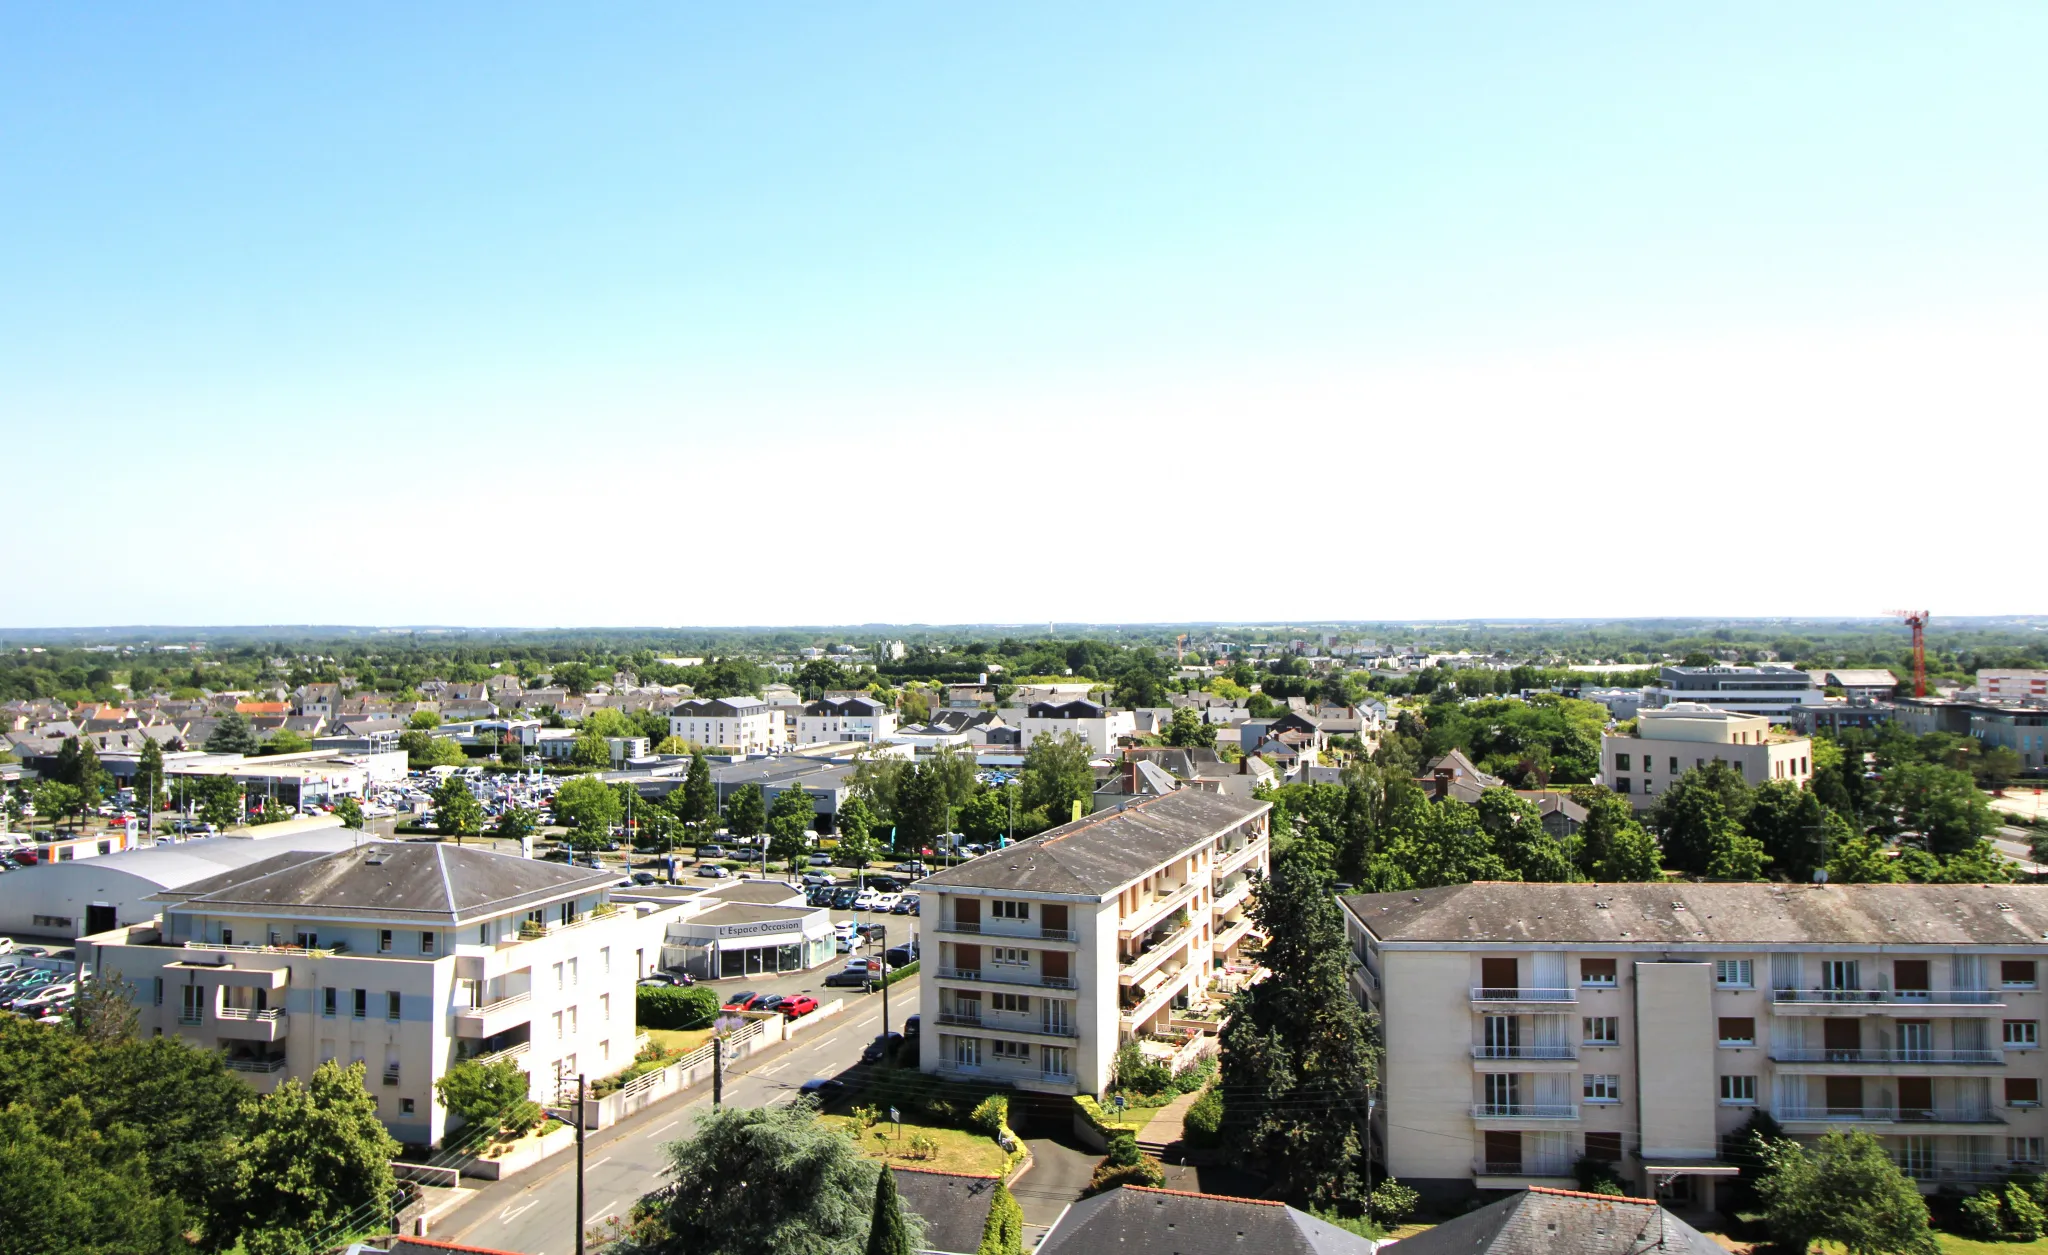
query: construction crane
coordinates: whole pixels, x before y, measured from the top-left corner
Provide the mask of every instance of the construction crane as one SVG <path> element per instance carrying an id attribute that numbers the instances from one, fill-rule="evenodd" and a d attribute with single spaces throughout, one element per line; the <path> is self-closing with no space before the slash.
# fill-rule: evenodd
<path id="1" fill-rule="evenodd" d="M 1189 635 L 1185 633 L 1178 635 L 1177 642 L 1177 663 L 1184 661 L 1186 650 L 1186 646 L 1189 639 Z"/>
<path id="2" fill-rule="evenodd" d="M 1913 672 L 1913 696 L 1925 698 L 1926 694 L 1926 680 L 1924 630 L 1931 618 L 1931 611 L 1913 611 L 1893 610 L 1886 613 L 1903 619 L 1912 631 Z"/>

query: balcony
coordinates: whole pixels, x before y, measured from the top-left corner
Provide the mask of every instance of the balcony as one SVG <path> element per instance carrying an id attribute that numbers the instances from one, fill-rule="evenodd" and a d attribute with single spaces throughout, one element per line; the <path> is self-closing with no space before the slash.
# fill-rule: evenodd
<path id="1" fill-rule="evenodd" d="M 1474 1120 L 1492 1122 L 1543 1122 L 1552 1123 L 1576 1121 L 1579 1117 L 1578 1104 L 1492 1103 L 1474 1103 L 1471 1110 Z"/>
<path id="2" fill-rule="evenodd" d="M 1972 1126 L 2003 1125 L 2006 1121 L 1993 1111 L 1928 1108 L 1904 1108 L 1895 1106 L 1856 1107 L 1796 1106 L 1772 1110 L 1772 1114 L 1782 1123 L 1834 1124 L 1880 1124 L 1909 1125 L 1918 1128 L 1946 1125 Z"/>
<path id="3" fill-rule="evenodd" d="M 1255 840 L 1250 840 L 1233 849 L 1217 853 L 1212 866 L 1212 879 L 1218 881 L 1251 863 L 1257 856 L 1268 848 L 1268 843 L 1263 836 Z"/>
<path id="4" fill-rule="evenodd" d="M 1119 982 L 1125 984 L 1136 983 L 1158 968 L 1168 959 L 1184 951 L 1194 932 L 1194 924 L 1190 920 L 1152 944 L 1143 954 L 1124 963 L 1119 970 Z"/>
<path id="5" fill-rule="evenodd" d="M 1155 896 L 1119 921 L 1119 939 L 1127 939 L 1144 932 L 1177 909 L 1190 903 L 1202 889 L 1204 881 L 1192 880 L 1186 884 L 1167 893 Z"/>
<path id="6" fill-rule="evenodd" d="M 1077 1030 L 1070 1024 L 1055 1024 L 1042 1018 L 1037 1020 L 970 1014 L 954 1011 L 941 1011 L 938 1016 L 938 1023 L 943 1026 L 969 1028 L 1007 1035 L 1044 1036 L 1066 1039 L 1078 1037 Z"/>
<path id="7" fill-rule="evenodd" d="M 1489 1178 L 1567 1179 L 1574 1177 L 1574 1163 L 1568 1159 L 1547 1159 L 1529 1158 L 1507 1161 L 1494 1161 L 1478 1158 L 1473 1161 L 1473 1176 Z"/>
<path id="8" fill-rule="evenodd" d="M 944 1076 L 980 1081 L 1012 1084 L 1018 1089 L 1071 1095 L 1077 1092 L 1077 1079 L 1072 1072 L 1058 1072 L 1037 1067 L 998 1065 L 987 1063 L 976 1065 L 962 1064 L 949 1059 L 941 1059 L 937 1071 Z"/>
<path id="9" fill-rule="evenodd" d="M 1220 917 L 1247 900 L 1252 892 L 1252 881 L 1247 878 L 1225 888 L 1219 888 L 1213 898 L 1211 906 L 1213 914 Z"/>
<path id="10" fill-rule="evenodd" d="M 1224 955 L 1252 932 L 1253 924 L 1248 917 L 1227 924 L 1217 932 L 1212 942 L 1212 951 L 1217 955 Z M 1376 979 L 1371 976 L 1369 970 L 1360 968 L 1375 994 L 1378 988 Z"/>
<path id="11" fill-rule="evenodd" d="M 521 992 L 478 1007 L 458 1007 L 455 1011 L 455 1033 L 457 1037 L 488 1038 L 528 1021 L 530 1014 L 531 993 Z"/>
<path id="12" fill-rule="evenodd" d="M 221 1007 L 216 1012 L 216 1029 L 220 1036 L 243 1041 L 273 1042 L 284 1039 L 288 1028 L 288 1014 L 281 1008 L 258 1009 L 234 1007 Z"/>
<path id="13" fill-rule="evenodd" d="M 1896 1075 L 1902 1071 L 1934 1067 L 1951 1067 L 1980 1070 L 1986 1075 L 1999 1073 L 2007 1066 L 2004 1051 L 1992 1049 L 1944 1050 L 1772 1049 L 1769 1057 L 1785 1072 L 1800 1074 Z"/>
<path id="14" fill-rule="evenodd" d="M 1570 1045 L 1552 1046 L 1517 1045 L 1506 1046 L 1471 1046 L 1471 1055 L 1479 1071 L 1516 1071 L 1549 1072 L 1572 1071 L 1577 1058 L 1576 1048 Z"/>
<path id="15" fill-rule="evenodd" d="M 942 921 L 937 924 L 937 932 L 1011 940 L 1033 940 L 1072 943 L 1079 940 L 1078 931 L 1067 929 L 1051 929 L 1040 926 L 1034 928 L 1029 922 L 1008 920 Z"/>
<path id="16" fill-rule="evenodd" d="M 1190 967 L 1173 974 L 1136 1004 L 1120 1012 L 1120 1023 L 1125 1030 L 1132 1030 L 1165 1008 L 1182 990 L 1191 988 L 1190 979 L 1196 971 Z"/>
<path id="17" fill-rule="evenodd" d="M 282 1071 L 286 1065 L 286 1059 L 282 1056 L 255 1058 L 228 1058 L 224 1060 L 225 1066 L 231 1070 L 250 1073 L 271 1073 Z"/>
<path id="18" fill-rule="evenodd" d="M 1561 1006 L 1577 1004 L 1579 991 L 1575 988 L 1532 988 L 1479 986 L 1471 989 L 1471 1001 L 1475 1004 L 1494 1006 L 1528 1005 L 1541 1006 Z"/>
<path id="19" fill-rule="evenodd" d="M 491 1053 L 474 1056 L 470 1061 L 484 1065 L 515 1059 L 524 1056 L 530 1049 L 530 1042 L 523 1042 L 516 1045 Z"/>
<path id="20" fill-rule="evenodd" d="M 2002 1008 L 2006 1005 L 2004 992 L 1985 990 L 1808 989 L 1776 989 L 1771 992 L 1774 1012 L 1783 1015 L 1865 1015 L 1873 1013 L 1896 1012 L 1911 1015 L 1942 1007 L 1966 1007 L 1974 1009 Z"/>
<path id="21" fill-rule="evenodd" d="M 937 970 L 940 980 L 948 980 L 1010 986 L 1023 986 L 1070 990 L 1077 988 L 1076 979 L 1069 977 L 1044 976 L 1028 969 L 988 968 L 965 969 L 961 968 L 942 967 Z"/>

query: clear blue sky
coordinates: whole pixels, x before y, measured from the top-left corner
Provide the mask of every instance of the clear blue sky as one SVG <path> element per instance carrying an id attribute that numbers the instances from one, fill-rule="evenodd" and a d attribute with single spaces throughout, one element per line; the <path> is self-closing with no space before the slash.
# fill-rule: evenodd
<path id="1" fill-rule="evenodd" d="M 1950 613 L 2041 610 L 2037 551 L 2048 304 L 2047 8 L 2044 4 L 1271 6 L 31 5 L 0 9 L 0 410 L 13 517 L 0 624 L 329 622 L 680 623 L 1875 612 L 1909 601 Z"/>

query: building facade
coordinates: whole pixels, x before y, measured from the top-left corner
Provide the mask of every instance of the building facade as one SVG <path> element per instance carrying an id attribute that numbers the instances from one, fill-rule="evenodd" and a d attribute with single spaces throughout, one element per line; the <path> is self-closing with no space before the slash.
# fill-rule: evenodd
<path id="1" fill-rule="evenodd" d="M 2048 670 L 1980 669 L 1976 674 L 1976 687 L 1986 698 L 2003 699 L 2015 699 L 2031 697 L 2048 700 Z"/>
<path id="2" fill-rule="evenodd" d="M 372 843 L 330 854 L 289 853 L 159 895 L 164 911 L 157 919 L 80 939 L 96 970 L 118 976 L 135 989 L 144 1033 L 177 1036 L 227 1053 L 229 1066 L 266 1091 L 287 1076 L 306 1080 L 324 1061 L 363 1062 L 380 1117 L 401 1142 L 438 1144 L 449 1130 L 434 1085 L 455 1063 L 469 1058 L 514 1059 L 529 1077 L 533 1097 L 552 1102 L 579 1073 L 598 1078 L 629 1066 L 635 1052 L 634 984 L 660 940 L 635 911 L 616 909 L 607 898 L 614 875 L 442 844 Z"/>
<path id="3" fill-rule="evenodd" d="M 1825 693 L 1810 674 L 1793 667 L 1776 665 L 1752 666 L 1717 665 L 1705 667 L 1667 666 L 1660 669 L 1660 685 L 1653 690 L 1656 704 L 1698 703 L 1726 710 L 1762 715 L 1777 723 L 1789 722 L 1793 706 L 1823 702 Z"/>
<path id="4" fill-rule="evenodd" d="M 784 722 L 780 714 L 761 699 L 749 697 L 686 700 L 669 711 L 670 734 L 713 750 L 724 750 L 743 754 L 768 752 L 784 744 Z"/>
<path id="5" fill-rule="evenodd" d="M 1925 1190 L 1994 1181 L 2006 1170 L 2040 1171 L 2048 1125 L 2041 1112 L 2044 961 L 2048 961 L 2048 887 L 2003 885 L 1481 884 L 1343 898 L 1356 995 L 1381 1017 L 1386 1052 L 1373 1134 L 1390 1172 L 1435 1196 L 1568 1183 L 1580 1155 L 1614 1163 L 1622 1179 L 1642 1183 L 1644 1163 L 1717 1161 L 1723 1138 L 1764 1110 L 1800 1139 L 1847 1127 L 1872 1132 Z"/>
<path id="6" fill-rule="evenodd" d="M 1615 793 L 1626 796 L 1637 809 L 1648 809 L 1685 771 L 1722 761 L 1735 768 L 1752 786 L 1779 779 L 1806 786 L 1812 777 L 1812 742 L 1774 729 L 1769 717 L 1744 714 L 1690 703 L 1640 712 L 1635 735 L 1602 735 L 1601 783 Z"/>
<path id="7" fill-rule="evenodd" d="M 1054 1093 L 1100 1093 L 1108 1083 L 1115 1054 L 1124 1041 L 1162 1039 L 1196 1047 L 1180 1009 L 1207 998 L 1220 977 L 1231 981 L 1244 970 L 1252 873 L 1267 868 L 1269 803 L 1182 788 L 1057 828 L 918 882 L 924 1071 L 975 1076 Z"/>
<path id="8" fill-rule="evenodd" d="M 1071 734 L 1083 739 L 1096 754 L 1113 754 L 1118 745 L 1118 737 L 1135 735 L 1135 718 L 1130 711 L 1111 709 L 1084 699 L 1060 701 L 1040 701 L 1004 712 L 1005 720 L 1020 731 L 1019 750 L 1027 750 L 1038 737 Z"/>
<path id="9" fill-rule="evenodd" d="M 870 697 L 856 696 L 835 700 L 830 698 L 803 705 L 796 721 L 795 743 L 806 744 L 846 742 L 876 742 L 886 740 L 894 733 L 897 723 L 895 714 L 884 704 Z"/>

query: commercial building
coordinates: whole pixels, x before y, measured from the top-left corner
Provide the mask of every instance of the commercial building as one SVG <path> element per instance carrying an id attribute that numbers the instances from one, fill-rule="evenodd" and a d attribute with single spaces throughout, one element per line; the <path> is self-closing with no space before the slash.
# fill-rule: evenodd
<path id="1" fill-rule="evenodd" d="M 1639 810 L 1653 806 L 1657 794 L 1671 786 L 1685 771 L 1722 761 L 1735 768 L 1752 785 L 1783 779 L 1805 786 L 1812 777 L 1811 741 L 1773 728 L 1769 718 L 1688 703 L 1640 712 L 1635 735 L 1602 735 L 1601 782 L 1612 791 L 1628 797 Z"/>
<path id="2" fill-rule="evenodd" d="M 1907 697 L 1899 699 L 1895 717 L 1900 726 L 1916 735 L 1938 731 L 1974 737 L 1987 746 L 1998 746 L 2013 750 L 2020 758 L 2022 770 L 2032 773 L 2048 770 L 2048 699 L 2029 698 L 1997 701 Z"/>
<path id="3" fill-rule="evenodd" d="M 1646 1163 L 1716 1163 L 1725 1137 L 1762 1110 L 1800 1139 L 1847 1127 L 1874 1133 L 1922 1188 L 1971 1185 L 2043 1166 L 2042 960 L 2048 960 L 2048 887 L 2006 885 L 1482 884 L 1342 897 L 1357 997 L 1382 1018 L 1385 1055 L 1373 1133 L 1389 1172 L 1436 1197 L 1568 1182 L 1581 1155 L 1615 1164 L 1618 1178 L 1643 1187 Z"/>
<path id="4" fill-rule="evenodd" d="M 1697 703 L 1725 710 L 1762 715 L 1777 723 L 1789 722 L 1792 707 L 1824 701 L 1824 691 L 1809 674 L 1794 667 L 1776 665 L 1750 666 L 1717 665 L 1704 667 L 1664 666 L 1660 673 L 1660 685 L 1653 689 L 1656 704 Z"/>
<path id="5" fill-rule="evenodd" d="M 2048 700 L 2048 670 L 1980 669 L 1976 674 L 1975 688 L 1985 697 L 1995 699 L 2015 699 L 2031 697 Z"/>
<path id="6" fill-rule="evenodd" d="M 579 1074 L 605 1076 L 630 1064 L 634 1054 L 635 951 L 646 943 L 641 911 L 618 909 L 608 899 L 615 874 L 441 844 L 373 843 L 331 854 L 287 853 L 159 894 L 161 917 L 82 938 L 96 970 L 119 976 L 135 989 L 143 1033 L 179 1036 L 227 1054 L 228 1064 L 265 1090 L 287 1077 L 306 1079 L 325 1061 L 363 1062 L 380 1117 L 396 1138 L 412 1144 L 437 1144 L 449 1129 L 434 1084 L 455 1062 L 472 1057 L 515 1059 L 530 1078 L 532 1096 L 551 1101 Z"/>
<path id="7" fill-rule="evenodd" d="M 743 978 L 806 970 L 831 961 L 838 953 L 829 909 L 807 907 L 802 889 L 779 880 L 751 879 L 709 885 L 618 889 L 614 899 L 623 905 L 652 904 L 665 910 L 657 954 L 659 968 L 687 972 L 701 979 Z"/>
<path id="8" fill-rule="evenodd" d="M 850 696 L 842 699 L 829 698 L 803 705 L 796 721 L 796 744 L 811 744 L 839 742 L 875 742 L 887 740 L 896 729 L 896 715 L 884 704 L 868 696 Z"/>
<path id="9" fill-rule="evenodd" d="M 759 697 L 730 697 L 685 700 L 669 710 L 669 733 L 710 749 L 744 754 L 769 752 L 782 744 L 784 728 L 781 716 Z"/>
<path id="10" fill-rule="evenodd" d="M 1219 979 L 1229 983 L 1248 970 L 1242 949 L 1253 928 L 1247 913 L 1252 874 L 1267 867 L 1269 803 L 1180 788 L 1070 823 L 919 881 L 924 1071 L 982 1077 L 1045 1093 L 1098 1093 L 1108 1084 L 1115 1052 L 1124 1041 L 1139 1040 L 1167 1056 L 1190 1058 L 1203 1047 L 1200 1025 L 1175 1012 L 1206 1000 Z"/>

